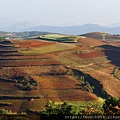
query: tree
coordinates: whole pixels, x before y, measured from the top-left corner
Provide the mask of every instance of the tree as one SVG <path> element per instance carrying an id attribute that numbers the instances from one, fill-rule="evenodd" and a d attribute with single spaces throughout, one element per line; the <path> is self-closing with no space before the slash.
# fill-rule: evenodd
<path id="1" fill-rule="evenodd" d="M 76 112 L 72 106 L 73 105 L 69 105 L 67 104 L 69 103 L 65 102 L 61 105 L 57 106 L 59 105 L 56 105 L 54 101 L 48 101 L 46 106 L 45 110 L 44 110 L 40 113 L 43 114 L 47 116 L 56 115 L 65 115 L 63 114 L 71 115 L 75 113 L 76 113 Z"/>
<path id="2" fill-rule="evenodd" d="M 0 36 L 0 41 L 5 40 L 4 38 Z"/>
<path id="3" fill-rule="evenodd" d="M 73 113 L 71 113 L 72 109 L 72 106 L 67 104 L 67 102 L 64 102 L 61 106 L 59 115 L 60 114 L 68 114 L 69 115 Z"/>
<path id="4" fill-rule="evenodd" d="M 103 105 L 103 107 L 105 114 L 109 114 L 113 115 L 118 113 L 119 109 L 120 105 L 119 107 L 120 101 L 118 98 L 114 97 L 109 97 L 105 102 Z"/>
<path id="5" fill-rule="evenodd" d="M 49 116 L 54 114 L 58 114 L 59 112 L 59 108 L 56 106 L 54 101 L 48 101 L 45 107 L 46 107 L 45 110 L 44 109 L 41 113 L 46 115 Z"/>

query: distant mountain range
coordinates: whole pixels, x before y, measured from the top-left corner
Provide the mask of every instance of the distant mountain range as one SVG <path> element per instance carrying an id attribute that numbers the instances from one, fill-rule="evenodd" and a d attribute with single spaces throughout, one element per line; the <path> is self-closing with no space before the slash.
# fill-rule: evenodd
<path id="1" fill-rule="evenodd" d="M 98 25 L 94 24 L 84 24 L 86 25 L 76 26 L 66 26 L 62 27 L 56 26 L 41 26 L 33 27 L 25 30 L 30 31 L 42 31 L 56 33 L 66 34 L 77 35 L 83 34 L 91 32 L 106 32 L 112 34 L 120 34 L 120 27 L 111 28 Z"/>
<path id="2" fill-rule="evenodd" d="M 88 24 L 77 26 L 36 26 L 36 24 L 35 23 L 25 22 L 16 22 L 14 23 L 11 21 L 10 20 L 8 21 L 5 20 L 2 25 L 2 19 L 0 19 L 0 31 L 15 32 L 31 31 L 38 31 L 45 32 L 58 33 L 63 34 L 78 35 L 87 33 L 92 32 L 106 32 L 110 34 L 120 34 L 120 29 L 119 24 L 120 26 L 119 22 L 118 24 L 116 24 L 105 26 L 101 26 L 97 24 Z M 118 27 L 115 26 L 119 25 L 118 26 Z"/>

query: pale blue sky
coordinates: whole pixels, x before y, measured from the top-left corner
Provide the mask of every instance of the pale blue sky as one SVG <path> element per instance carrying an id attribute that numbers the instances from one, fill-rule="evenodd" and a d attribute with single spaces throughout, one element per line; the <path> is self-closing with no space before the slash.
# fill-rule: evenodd
<path id="1" fill-rule="evenodd" d="M 0 0 L 0 18 L 5 18 L 14 19 L 18 21 L 36 21 L 41 25 L 80 25 L 90 23 L 96 24 L 105 25 L 116 23 L 120 23 L 120 0 Z"/>

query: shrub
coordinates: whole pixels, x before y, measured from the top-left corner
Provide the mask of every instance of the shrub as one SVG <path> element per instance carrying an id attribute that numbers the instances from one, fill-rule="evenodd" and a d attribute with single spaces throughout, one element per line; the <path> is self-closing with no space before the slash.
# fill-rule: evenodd
<path id="1" fill-rule="evenodd" d="M 67 102 L 61 103 L 63 104 L 56 105 L 55 102 L 51 101 L 48 101 L 47 105 L 46 106 L 45 110 L 41 111 L 40 114 L 43 115 L 44 115 L 49 118 L 50 117 L 53 115 L 70 115 L 68 116 L 73 115 L 73 116 L 76 115 L 103 115 L 103 110 L 101 105 L 99 104 L 94 105 L 96 104 L 94 103 L 95 104 L 91 103 L 92 104 L 88 106 L 87 104 L 84 106 L 82 104 L 77 106 L 74 104 L 70 104 Z M 81 107 L 81 105 L 82 105 L 84 107 Z"/>
<path id="2" fill-rule="evenodd" d="M 53 115 L 57 114 L 55 115 L 60 115 L 69 114 L 67 115 L 73 114 L 72 111 L 74 111 L 74 112 L 76 111 L 72 110 L 72 105 L 68 105 L 68 104 L 69 103 L 65 102 L 61 105 L 59 106 L 54 104 L 56 103 L 53 101 L 48 101 L 46 106 L 45 110 L 41 111 L 41 114 L 43 114 L 47 116 Z"/>
<path id="3" fill-rule="evenodd" d="M 85 90 L 89 92 L 93 92 L 94 86 L 92 86 L 86 81 L 84 88 L 84 90 Z"/>
<path id="4" fill-rule="evenodd" d="M 106 99 L 105 104 L 104 102 L 103 107 L 105 114 L 111 115 L 109 114 L 113 115 L 118 113 L 117 112 L 120 110 L 117 108 L 120 108 L 119 103 L 120 105 L 120 100 L 118 98 L 114 97 L 108 97 L 110 98 Z"/>
<path id="5" fill-rule="evenodd" d="M 2 115 L 6 114 L 4 115 L 8 114 L 6 115 L 13 114 L 18 114 L 16 112 L 12 113 L 14 112 L 3 109 L 0 109 L 0 115 Z"/>
<path id="6" fill-rule="evenodd" d="M 119 68 L 120 67 L 116 66 L 113 71 L 113 73 L 112 71 L 113 75 L 116 75 L 117 71 L 118 73 Z"/>
<path id="7" fill-rule="evenodd" d="M 4 38 L 0 36 L 0 41 L 6 40 Z"/>
<path id="8" fill-rule="evenodd" d="M 91 86 L 89 82 L 85 80 L 85 75 L 80 72 L 80 71 L 74 69 L 70 70 L 72 69 L 68 70 L 66 74 L 74 77 L 82 84 L 83 88 L 83 90 L 90 92 L 93 92 L 94 88 L 94 86 Z"/>
<path id="9" fill-rule="evenodd" d="M 21 78 L 17 78 L 17 81 L 15 78 L 14 82 L 15 80 L 15 86 L 16 86 L 23 90 L 34 90 L 32 89 L 36 90 L 38 88 L 39 84 L 39 83 L 31 78 L 30 79 L 30 80 L 25 79 L 24 77 L 19 77 Z"/>

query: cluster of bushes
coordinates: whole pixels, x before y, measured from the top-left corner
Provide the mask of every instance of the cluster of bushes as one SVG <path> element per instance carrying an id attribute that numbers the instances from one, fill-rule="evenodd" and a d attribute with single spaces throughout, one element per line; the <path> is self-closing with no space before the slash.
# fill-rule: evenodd
<path id="1" fill-rule="evenodd" d="M 16 80 L 15 85 L 21 89 L 24 90 L 36 90 L 38 87 L 38 83 L 35 81 L 30 81 L 32 80 L 28 81 L 27 81 L 23 79 L 24 80 Z"/>
<path id="2" fill-rule="evenodd" d="M 0 41 L 2 41 L 6 39 L 0 36 Z"/>
<path id="3" fill-rule="evenodd" d="M 12 112 L 4 109 L 0 109 L 0 114 L 3 114 L 1 115 L 6 114 L 10 114 Z"/>
<path id="4" fill-rule="evenodd" d="M 0 115 L 18 115 L 18 114 L 17 112 L 13 112 L 10 110 L 0 109 Z M 27 115 L 26 112 L 22 112 L 20 113 L 19 114 L 19 115 Z"/>
<path id="5" fill-rule="evenodd" d="M 103 105 L 101 106 L 97 105 L 97 107 L 95 106 L 90 106 L 92 107 L 86 106 L 86 107 L 82 109 L 81 106 L 78 106 L 70 104 L 66 102 L 64 102 L 61 104 L 55 104 L 55 102 L 53 101 L 48 101 L 46 105 L 44 110 L 43 111 L 39 111 L 35 112 L 36 111 L 30 111 L 34 113 L 32 114 L 36 114 L 40 115 L 41 119 L 42 120 L 48 120 L 50 118 L 57 120 L 59 120 L 60 115 L 65 117 L 66 114 L 66 118 L 68 116 L 77 116 L 75 115 L 79 116 L 84 115 L 90 116 L 89 115 L 95 116 L 94 115 L 98 116 L 96 115 L 106 116 L 111 115 L 111 116 L 115 115 L 119 115 L 120 113 L 120 99 L 113 97 L 109 97 L 109 98 L 105 100 Z M 12 114 L 16 114 L 18 113 L 13 113 L 10 111 L 4 109 L 0 109 L 0 113 L 1 115 Z M 20 113 L 26 115 L 28 114 L 26 113 Z M 101 109 L 98 108 L 102 107 L 101 108 Z M 56 119 L 54 118 L 55 116 L 56 118 Z"/>
<path id="6" fill-rule="evenodd" d="M 75 50 L 71 53 L 74 54 L 85 54 L 85 51 L 81 50 L 82 51 L 77 51 Z"/>
<path id="7" fill-rule="evenodd" d="M 68 105 L 68 104 L 69 103 L 65 102 L 62 104 L 58 106 L 59 105 L 56 105 L 54 101 L 48 101 L 46 106 L 45 110 L 41 111 L 40 113 L 45 115 L 48 116 L 52 115 L 53 114 L 68 114 L 68 115 L 72 114 L 73 110 L 75 112 L 73 109 L 75 108 L 72 108 L 72 105 Z"/>
<path id="8" fill-rule="evenodd" d="M 105 102 L 103 106 L 105 116 L 106 115 L 115 115 L 120 114 L 120 99 L 119 99 L 115 97 L 109 97 Z"/>
<path id="9" fill-rule="evenodd" d="M 84 87 L 83 85 L 83 90 L 85 90 L 89 92 L 93 92 L 94 88 L 94 86 L 92 86 L 89 84 L 90 83 L 86 81 Z"/>
<path id="10" fill-rule="evenodd" d="M 74 119 L 78 119 L 76 118 L 74 118 L 74 116 L 78 116 L 82 117 L 84 115 L 88 116 L 91 115 L 103 115 L 103 110 L 99 110 L 95 108 L 91 108 L 87 107 L 89 108 L 86 107 L 82 109 L 81 108 L 80 106 L 71 105 L 66 102 L 64 102 L 64 103 L 60 105 L 56 105 L 55 102 L 51 101 L 48 101 L 47 105 L 46 106 L 45 110 L 44 110 L 39 113 L 42 119 L 45 120 L 51 119 L 52 120 L 56 120 L 63 119 L 61 120 L 67 119 L 72 119 L 72 118 L 70 118 L 70 116 L 72 117 L 73 115 L 73 120 Z"/>
<path id="11" fill-rule="evenodd" d="M 16 86 L 23 90 L 34 90 L 38 89 L 39 85 L 40 84 L 36 81 L 30 78 L 30 80 L 26 80 L 24 77 L 20 77 L 20 78 L 14 80 L 15 82 L 15 86 Z"/>
<path id="12" fill-rule="evenodd" d="M 120 113 L 120 99 L 113 97 L 109 97 L 109 98 L 105 100 L 103 105 L 101 107 L 103 109 L 96 109 L 100 107 L 99 105 L 97 107 L 95 106 L 88 108 L 90 107 L 82 109 L 81 110 L 80 106 L 70 105 L 66 102 L 64 102 L 64 103 L 60 105 L 56 105 L 54 101 L 48 101 L 47 105 L 46 106 L 45 110 L 42 111 L 38 114 L 46 115 L 44 116 L 49 117 L 53 115 L 105 115 L 103 116 L 112 115 L 119 115 Z"/>

